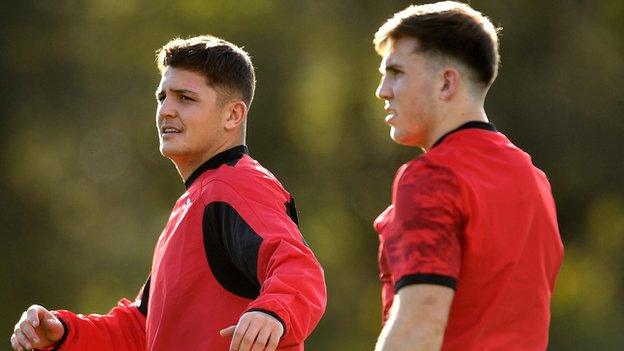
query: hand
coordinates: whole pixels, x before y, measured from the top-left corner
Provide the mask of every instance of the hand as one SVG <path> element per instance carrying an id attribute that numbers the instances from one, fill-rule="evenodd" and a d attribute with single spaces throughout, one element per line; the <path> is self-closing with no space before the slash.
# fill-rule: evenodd
<path id="1" fill-rule="evenodd" d="M 220 335 L 224 337 L 233 336 L 230 346 L 230 351 L 273 351 L 276 349 L 280 339 L 284 332 L 284 328 L 280 321 L 273 317 L 265 313 L 258 311 L 251 311 L 242 315 L 236 326 L 231 326 L 220 331 Z"/>
<path id="2" fill-rule="evenodd" d="M 17 351 L 29 350 L 35 348 L 48 348 L 60 340 L 64 334 L 65 330 L 63 324 L 49 311 L 42 306 L 32 305 L 22 315 L 19 321 L 15 326 L 14 332 L 10 340 L 13 349 Z"/>

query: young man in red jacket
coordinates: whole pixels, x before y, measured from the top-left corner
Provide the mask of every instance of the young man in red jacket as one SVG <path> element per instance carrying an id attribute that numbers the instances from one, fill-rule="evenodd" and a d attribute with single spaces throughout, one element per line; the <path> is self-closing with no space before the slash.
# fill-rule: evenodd
<path id="1" fill-rule="evenodd" d="M 393 184 L 392 203 L 374 222 L 380 238 L 379 261 L 383 285 L 384 325 L 376 347 L 377 351 L 434 350 L 543 350 L 547 349 L 550 314 L 550 300 L 563 252 L 550 185 L 544 173 L 535 167 L 527 154 L 514 145 L 489 122 L 484 109 L 485 96 L 497 74 L 499 60 L 497 31 L 488 18 L 463 3 L 446 1 L 439 3 L 410 7 L 394 15 L 376 33 L 374 43 L 382 59 L 380 70 L 383 75 L 376 95 L 384 101 L 392 139 L 399 144 L 422 148 L 425 153 L 400 167 Z"/>
<path id="2" fill-rule="evenodd" d="M 273 175 L 249 156 L 245 141 L 247 114 L 254 95 L 255 73 L 249 56 L 239 47 L 215 37 L 203 36 L 182 40 L 172 40 L 158 52 L 158 65 L 162 78 L 156 92 L 157 106 L 156 119 L 161 154 L 172 160 L 185 183 L 186 190 L 177 202 L 156 246 L 149 278 L 134 302 L 123 299 L 108 315 L 79 315 L 63 310 L 51 312 L 40 306 L 32 306 L 22 315 L 11 338 L 12 347 L 16 350 L 35 348 L 65 350 L 147 350 L 151 351 L 196 350 L 225 351 L 304 350 L 303 342 L 320 320 L 326 305 L 326 290 L 323 271 L 298 229 L 294 200 Z"/>

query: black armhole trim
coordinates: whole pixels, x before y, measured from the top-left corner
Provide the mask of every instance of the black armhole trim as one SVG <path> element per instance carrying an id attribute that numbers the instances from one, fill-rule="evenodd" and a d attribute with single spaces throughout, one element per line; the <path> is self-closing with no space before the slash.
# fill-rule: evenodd
<path id="1" fill-rule="evenodd" d="M 60 349 L 61 347 L 68 337 L 69 329 L 66 323 L 61 317 L 57 317 L 58 320 L 60 321 L 64 328 L 64 333 L 60 340 L 55 344 L 52 350 L 53 351 L 61 350 Z"/>
<path id="2" fill-rule="evenodd" d="M 282 337 L 286 334 L 287 328 L 286 330 L 286 325 L 282 318 L 277 314 L 274 312 L 270 310 L 258 308 L 253 308 L 246 311 L 249 312 L 256 311 L 265 313 L 275 318 L 282 324 L 283 328 L 283 332 Z"/>
<path id="3" fill-rule="evenodd" d="M 285 203 L 286 210 L 288 215 L 295 224 L 299 227 L 299 223 L 297 211 L 294 197 L 291 194 L 289 201 Z"/>
<path id="4" fill-rule="evenodd" d="M 434 274 L 415 274 L 404 276 L 397 281 L 395 285 L 395 294 L 402 288 L 409 285 L 418 284 L 431 284 L 445 286 L 450 288 L 456 291 L 457 283 L 457 279 L 453 277 L 444 275 Z"/>
<path id="5" fill-rule="evenodd" d="M 236 295 L 250 299 L 256 299 L 260 293 L 260 284 L 257 277 L 257 262 L 262 239 L 245 221 L 232 206 L 224 202 L 212 202 L 205 207 L 203 219 L 203 235 L 205 252 L 210 269 L 217 282 L 226 290 Z"/>
<path id="6" fill-rule="evenodd" d="M 151 282 L 151 275 L 147 280 L 143 287 L 141 295 L 141 301 L 138 310 L 142 313 L 144 317 L 147 317 L 148 310 L 149 294 Z"/>
<path id="7" fill-rule="evenodd" d="M 286 213 L 289 217 L 296 225 L 299 229 L 299 224 L 298 215 L 297 211 L 294 196 L 290 195 L 289 201 L 285 203 Z M 302 242 L 308 247 L 309 247 L 309 245 L 305 239 L 302 233 L 300 233 Z"/>

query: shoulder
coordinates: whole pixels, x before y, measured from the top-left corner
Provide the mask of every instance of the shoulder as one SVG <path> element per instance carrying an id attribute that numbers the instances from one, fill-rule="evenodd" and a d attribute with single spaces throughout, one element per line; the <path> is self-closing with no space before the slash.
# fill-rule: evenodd
<path id="1" fill-rule="evenodd" d="M 397 178 L 397 189 L 404 191 L 435 191 L 447 189 L 454 189 L 459 187 L 459 178 L 450 165 L 438 161 L 426 155 L 423 155 L 418 158 L 405 164 L 399 171 Z"/>
<path id="2" fill-rule="evenodd" d="M 213 176 L 205 179 L 201 185 L 200 196 L 205 203 L 209 203 L 215 201 L 242 201 L 252 203 L 278 203 L 282 205 L 289 200 L 290 195 L 273 174 L 249 156 L 245 156 L 234 165 L 224 165 L 219 168 Z"/>
<path id="3" fill-rule="evenodd" d="M 402 216 L 411 216 L 423 214 L 426 209 L 434 210 L 443 208 L 454 211 L 461 211 L 463 200 L 463 195 L 461 181 L 454 170 L 446 165 L 435 162 L 425 155 L 408 163 L 402 167 L 395 183 L 394 204 L 397 215 Z M 416 212 L 415 209 L 421 209 Z M 427 215 L 434 215 L 430 213 Z"/>

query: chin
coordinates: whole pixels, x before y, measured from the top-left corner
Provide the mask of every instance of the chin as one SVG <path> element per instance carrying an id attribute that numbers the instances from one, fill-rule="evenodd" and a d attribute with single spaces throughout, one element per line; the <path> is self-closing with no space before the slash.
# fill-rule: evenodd
<path id="1" fill-rule="evenodd" d="M 175 147 L 161 145 L 160 147 L 160 151 L 161 155 L 169 159 L 174 159 L 178 157 L 183 154 L 181 150 L 177 150 Z"/>
<path id="2" fill-rule="evenodd" d="M 404 146 L 415 147 L 421 147 L 418 142 L 416 142 L 413 137 L 412 139 L 409 135 L 398 133 L 396 129 L 392 128 L 390 135 L 391 139 L 396 143 Z"/>

